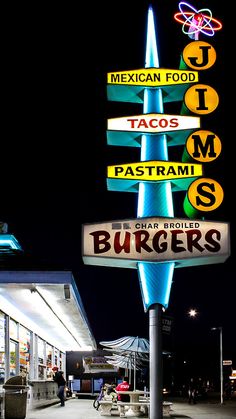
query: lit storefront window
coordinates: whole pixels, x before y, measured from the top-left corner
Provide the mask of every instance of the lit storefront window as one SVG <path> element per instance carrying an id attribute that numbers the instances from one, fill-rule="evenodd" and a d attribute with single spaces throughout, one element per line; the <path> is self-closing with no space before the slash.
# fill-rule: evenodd
<path id="1" fill-rule="evenodd" d="M 60 350 L 59 368 L 61 371 L 63 368 L 63 354 Z"/>
<path id="2" fill-rule="evenodd" d="M 18 341 L 18 323 L 12 319 L 10 319 L 9 326 L 10 339 L 12 339 Z"/>
<path id="3" fill-rule="evenodd" d="M 31 379 L 46 380 L 46 379 L 51 380 L 53 376 L 52 368 L 55 366 L 62 370 L 65 366 L 65 354 L 58 349 L 51 345 L 32 331 L 10 317 L 0 310 L 0 385 L 4 384 L 7 378 L 19 375 L 29 377 L 31 373 Z M 9 318 L 9 341 L 6 343 L 6 326 L 8 323 Z M 38 355 L 35 357 L 31 357 L 31 352 Z M 9 346 L 9 353 L 7 349 Z"/>
<path id="4" fill-rule="evenodd" d="M 0 312 L 0 384 L 4 383 L 5 379 L 5 322 L 6 322 L 4 313 Z"/>
<path id="5" fill-rule="evenodd" d="M 20 325 L 19 332 L 19 342 L 20 358 L 19 356 L 20 374 L 23 375 L 27 375 L 29 374 L 30 360 L 30 337 L 31 335 L 29 330 L 24 327 Z"/>
<path id="6" fill-rule="evenodd" d="M 45 353 L 45 341 L 38 337 L 38 379 L 45 379 L 46 373 Z"/>
<path id="7" fill-rule="evenodd" d="M 55 348 L 54 353 L 54 362 L 55 366 L 59 367 L 59 359 L 60 353 L 59 355 L 59 350 Z"/>
<path id="8" fill-rule="evenodd" d="M 10 377 L 13 376 L 17 375 L 17 350 L 18 344 L 16 342 L 10 341 L 10 373 Z"/>
<path id="9" fill-rule="evenodd" d="M 13 376 L 17 375 L 17 371 L 18 351 L 19 346 L 18 335 L 18 323 L 12 319 L 10 318 L 9 322 L 9 326 L 10 344 L 9 346 L 10 352 L 9 366 L 10 370 L 10 377 Z"/>
<path id="10" fill-rule="evenodd" d="M 52 355 L 53 349 L 51 345 L 47 344 L 46 345 L 46 370 L 47 378 L 51 378 L 52 376 Z"/>

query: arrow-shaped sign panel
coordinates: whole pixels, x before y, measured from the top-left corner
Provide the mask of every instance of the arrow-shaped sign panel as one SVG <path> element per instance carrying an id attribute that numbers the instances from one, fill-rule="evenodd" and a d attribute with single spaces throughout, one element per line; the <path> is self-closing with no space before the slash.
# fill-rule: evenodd
<path id="1" fill-rule="evenodd" d="M 109 72 L 107 75 L 107 83 L 110 84 L 121 85 L 119 84 L 128 85 L 134 85 L 154 87 L 159 87 L 163 86 L 185 84 L 198 82 L 198 72 L 190 70 L 182 70 L 159 68 L 144 68 L 140 69 L 116 72 Z"/>
<path id="2" fill-rule="evenodd" d="M 121 220 L 83 225 L 82 239 L 83 241 L 83 260 L 85 264 L 130 268 L 137 268 L 137 262 L 144 261 L 153 263 L 155 262 L 159 263 L 173 261 L 176 263 L 176 267 L 180 267 L 209 264 L 224 262 L 230 256 L 229 224 L 225 222 L 207 221 L 165 217 L 142 217 L 135 219 Z"/>
<path id="3" fill-rule="evenodd" d="M 174 115 L 154 113 L 145 114 L 133 116 L 129 116 L 118 118 L 112 118 L 107 120 L 107 126 L 108 130 L 120 131 L 124 131 L 146 133 L 166 133 L 174 131 L 190 129 L 196 129 L 200 127 L 200 117 Z"/>
<path id="4" fill-rule="evenodd" d="M 166 161 L 142 161 L 144 162 L 132 163 L 118 165 L 108 166 L 107 171 L 107 177 L 117 179 L 131 179 L 143 181 L 159 181 L 177 179 L 187 178 L 192 177 L 198 177 L 203 175 L 203 171 L 202 164 L 186 163 Z"/>

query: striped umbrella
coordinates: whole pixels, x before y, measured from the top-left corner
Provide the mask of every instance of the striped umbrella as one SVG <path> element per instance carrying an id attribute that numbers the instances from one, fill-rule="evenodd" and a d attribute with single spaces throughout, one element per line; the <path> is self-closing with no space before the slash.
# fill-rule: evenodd
<path id="1" fill-rule="evenodd" d="M 134 390 L 136 390 L 136 371 L 140 366 L 141 357 L 143 362 L 145 358 L 145 354 L 148 354 L 150 348 L 148 340 L 144 338 L 128 336 L 126 336 L 113 341 L 101 341 L 100 344 L 119 354 L 123 356 L 130 354 L 131 361 L 130 362 L 130 367 L 133 363 L 134 377 Z M 116 358 L 116 362 L 121 362 L 121 358 L 119 361 Z M 147 356 L 146 359 L 147 361 Z"/>

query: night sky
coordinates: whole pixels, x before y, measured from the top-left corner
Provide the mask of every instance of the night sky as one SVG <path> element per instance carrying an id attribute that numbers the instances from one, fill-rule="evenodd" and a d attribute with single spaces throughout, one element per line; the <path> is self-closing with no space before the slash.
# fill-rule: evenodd
<path id="1" fill-rule="evenodd" d="M 81 251 L 81 233 L 83 224 L 123 219 L 136 218 L 137 196 L 132 193 L 108 192 L 106 186 L 106 167 L 110 165 L 140 160 L 140 149 L 129 147 L 113 147 L 106 144 L 106 119 L 142 113 L 142 105 L 108 102 L 106 96 L 106 76 L 108 72 L 144 68 L 147 14 L 149 2 L 141 1 L 119 2 L 92 5 L 62 4 L 53 5 L 9 6 L 4 21 L 2 68 L 1 159 L 1 195 L 0 218 L 9 224 L 9 232 L 14 234 L 27 254 L 56 268 L 72 270 L 96 341 L 115 339 L 127 335 L 148 337 L 149 317 L 144 311 L 136 269 L 110 268 L 83 265 Z M 225 191 L 224 201 L 220 207 L 206 216 L 207 220 L 230 222 L 232 255 L 225 263 L 191 268 L 175 269 L 169 304 L 166 314 L 174 317 L 174 330 L 175 348 L 182 356 L 190 357 L 198 354 L 198 358 L 218 356 L 218 336 L 209 329 L 214 326 L 223 326 L 224 359 L 233 359 L 236 367 L 235 306 L 235 270 L 233 266 L 235 251 L 233 208 L 230 181 L 232 175 L 231 120 L 228 102 L 230 83 L 227 71 L 226 44 L 229 40 L 226 13 L 218 2 L 211 0 L 192 3 L 195 8 L 211 8 L 214 17 L 223 21 L 223 29 L 212 38 L 199 37 L 215 46 L 218 59 L 213 67 L 200 75 L 202 81 L 217 89 L 221 103 L 213 113 L 202 117 L 202 128 L 212 130 L 221 138 L 223 149 L 219 159 L 205 167 L 206 174 L 219 182 Z M 181 51 L 191 40 L 182 33 L 181 25 L 173 20 L 173 14 L 178 11 L 178 2 L 171 0 L 163 0 L 154 2 L 159 48 L 160 67 L 178 69 Z M 174 195 L 175 216 L 186 218 L 182 208 L 184 195 L 180 192 Z M 193 307 L 200 311 L 197 319 L 190 319 L 186 313 Z M 182 149 L 177 151 L 172 160 L 181 161 Z M 181 102 L 176 105 L 176 113 L 180 113 Z"/>

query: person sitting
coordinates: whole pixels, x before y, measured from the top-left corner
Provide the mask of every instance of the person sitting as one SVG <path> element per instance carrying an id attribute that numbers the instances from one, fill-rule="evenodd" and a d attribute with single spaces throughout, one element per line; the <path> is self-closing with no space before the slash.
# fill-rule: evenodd
<path id="1" fill-rule="evenodd" d="M 123 392 L 124 391 L 129 391 L 130 389 L 130 384 L 128 382 L 128 377 L 124 377 L 122 382 L 116 386 L 116 390 L 117 392 L 119 391 Z M 127 394 L 119 394 L 118 392 L 118 401 L 127 402 L 131 401 L 130 400 L 130 396 Z"/>
<path id="2" fill-rule="evenodd" d="M 107 389 L 106 391 L 107 395 L 111 397 L 113 402 L 116 402 L 117 400 L 117 395 L 116 390 L 115 386 L 116 387 L 114 383 L 109 384 L 107 385 Z"/>

